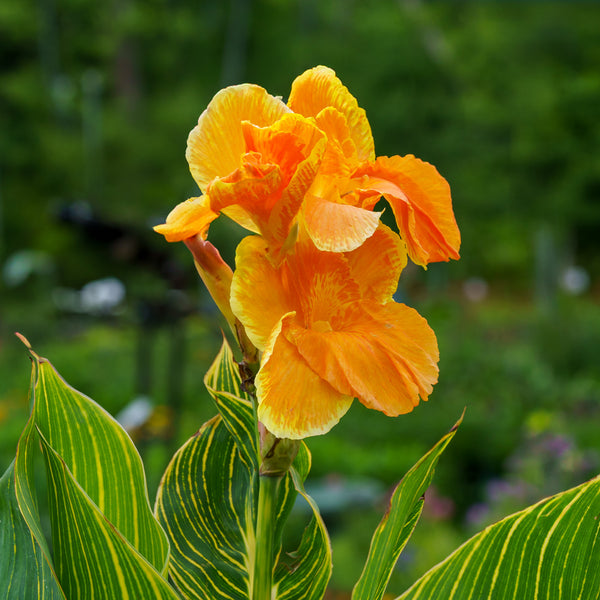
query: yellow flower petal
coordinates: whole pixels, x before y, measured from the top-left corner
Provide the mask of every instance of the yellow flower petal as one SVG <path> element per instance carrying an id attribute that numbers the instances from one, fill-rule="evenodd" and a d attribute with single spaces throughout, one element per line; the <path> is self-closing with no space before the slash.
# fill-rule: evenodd
<path id="1" fill-rule="evenodd" d="M 293 343 L 311 368 L 341 393 L 355 396 L 366 406 L 393 416 L 411 411 L 419 403 L 419 398 L 426 400 L 437 380 L 437 368 L 438 354 L 436 337 L 426 322 L 414 309 L 393 302 L 383 305 L 364 302 L 359 305 L 350 305 L 344 314 L 331 321 L 332 331 L 293 330 L 289 341 Z"/>
<path id="2" fill-rule="evenodd" d="M 208 196 L 202 196 L 189 199 L 177 205 L 168 215 L 165 223 L 154 227 L 155 231 L 165 236 L 166 240 L 169 242 L 181 241 L 196 235 L 200 235 L 205 240 L 210 223 L 218 217 L 218 214 L 212 211 L 210 207 Z"/>
<path id="3" fill-rule="evenodd" d="M 198 120 L 198 125 L 189 133 L 186 155 L 192 175 L 202 191 L 206 191 L 208 184 L 216 177 L 225 177 L 241 166 L 241 157 L 245 152 L 245 142 L 242 130 L 242 121 L 248 121 L 260 127 L 268 126 L 290 111 L 281 100 L 270 95 L 261 87 L 249 84 L 243 84 L 226 88 L 216 94 Z"/>
<path id="4" fill-rule="evenodd" d="M 424 266 L 431 262 L 459 259 L 460 235 L 452 208 L 450 190 L 447 182 L 432 165 L 409 155 L 404 157 L 380 157 L 373 163 L 361 167 L 355 175 L 360 187 L 359 193 L 364 195 L 364 206 L 372 209 L 378 199 L 379 195 L 383 195 L 390 204 L 395 215 L 401 236 L 407 246 L 409 255 L 415 263 Z"/>
<path id="5" fill-rule="evenodd" d="M 310 117 L 316 117 L 324 108 L 333 107 L 345 116 L 351 137 L 355 145 L 359 161 L 369 161 L 374 159 L 374 144 L 370 126 L 364 110 L 359 107 L 356 100 L 337 77 L 332 69 L 323 66 L 319 66 L 307 71 L 294 80 L 288 102 L 288 106 L 295 112 Z"/>
<path id="6" fill-rule="evenodd" d="M 390 301 L 397 288 L 399 276 L 407 263 L 407 255 L 406 246 L 395 232 L 380 222 L 378 229 L 360 247 L 353 251 L 345 254 L 350 266 L 352 277 L 359 285 L 362 298 L 384 303 Z"/>
<path id="7" fill-rule="evenodd" d="M 284 316 L 274 330 L 262 360 L 262 364 L 256 378 L 256 387 L 258 402 L 258 419 L 275 435 L 280 438 L 301 439 L 309 436 L 323 434 L 330 430 L 350 408 L 353 398 L 339 393 L 311 369 L 282 332 L 294 317 L 293 313 Z"/>
<path id="8" fill-rule="evenodd" d="M 244 326 L 249 339 L 259 350 L 263 351 L 273 330 L 282 316 L 291 311 L 295 310 L 295 306 L 284 286 L 279 273 L 271 264 L 267 258 L 267 244 L 265 240 L 257 236 L 248 236 L 242 240 L 238 246 L 236 254 L 236 267 L 231 286 L 231 296 L 230 300 L 232 311 Z"/>
<path id="9" fill-rule="evenodd" d="M 306 197 L 303 212 L 304 222 L 308 233 L 316 247 L 320 250 L 334 252 L 345 252 L 354 250 L 364 243 L 377 229 L 381 213 L 341 203 L 323 199 L 310 194 Z"/>

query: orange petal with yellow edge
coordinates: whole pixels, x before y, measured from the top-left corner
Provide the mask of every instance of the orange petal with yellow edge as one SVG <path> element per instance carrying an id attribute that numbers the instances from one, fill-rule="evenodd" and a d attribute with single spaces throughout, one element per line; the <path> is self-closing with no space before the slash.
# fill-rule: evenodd
<path id="1" fill-rule="evenodd" d="M 374 233 L 378 226 L 381 213 L 325 199 L 309 194 L 305 200 L 303 212 L 305 226 L 308 234 L 317 248 L 322 251 L 339 252 L 348 252 L 357 248 Z"/>
<path id="2" fill-rule="evenodd" d="M 460 234 L 453 212 L 449 185 L 433 165 L 409 155 L 407 156 L 379 157 L 375 162 L 361 167 L 355 174 L 362 192 L 365 196 L 365 208 L 372 208 L 377 201 L 377 196 L 373 196 L 374 191 L 385 197 L 392 207 L 402 238 L 406 244 L 410 258 L 417 264 L 424 266 L 431 262 L 446 261 L 459 258 Z"/>
<path id="3" fill-rule="evenodd" d="M 404 305 L 391 302 L 384 305 L 364 302 L 359 305 L 349 305 L 345 314 L 331 321 L 332 331 L 319 331 L 295 329 L 288 334 L 289 341 L 296 346 L 299 352 L 311 368 L 342 394 L 356 396 L 366 407 L 382 411 L 391 417 L 410 412 L 420 399 L 427 400 L 438 375 L 437 361 L 439 357 L 435 335 L 425 320 L 414 310 Z"/>
<path id="4" fill-rule="evenodd" d="M 407 253 L 405 245 L 396 233 L 380 222 L 378 230 L 354 251 L 344 254 L 349 264 L 352 277 L 359 285 L 362 298 L 384 303 L 390 301 L 397 288 L 399 276 L 407 263 Z"/>
<path id="5" fill-rule="evenodd" d="M 260 127 L 269 126 L 290 110 L 281 100 L 270 95 L 261 87 L 249 83 L 225 88 L 217 93 L 199 118 L 197 126 L 189 133 L 186 154 L 192 175 L 202 191 L 206 191 L 208 184 L 216 177 L 224 177 L 231 173 L 241 165 L 241 157 L 245 152 L 245 142 L 242 130 L 242 121 L 248 121 Z"/>
<path id="6" fill-rule="evenodd" d="M 316 117 L 324 108 L 333 107 L 345 116 L 360 162 L 374 159 L 374 144 L 370 126 L 364 110 L 359 107 L 356 100 L 337 77 L 332 69 L 322 66 L 318 66 L 305 72 L 294 80 L 288 102 L 288 106 L 295 112 L 310 117 Z"/>
<path id="7" fill-rule="evenodd" d="M 248 337 L 259 350 L 264 351 L 271 333 L 283 315 L 296 309 L 290 299 L 290 294 L 284 288 L 278 271 L 272 266 L 267 258 L 267 243 L 264 239 L 257 236 L 248 236 L 239 243 L 236 253 L 236 265 L 231 286 L 230 302 L 232 311 L 244 326 Z"/>
<path id="8" fill-rule="evenodd" d="M 261 367 L 256 377 L 256 390 L 258 402 L 258 419 L 276 436 L 282 438 L 299 439 L 328 432 L 350 408 L 353 398 L 339 393 L 310 368 L 306 362 L 282 332 L 294 317 L 293 313 L 284 316 L 275 328 L 263 357 Z"/>
<path id="9" fill-rule="evenodd" d="M 165 236 L 166 240 L 169 242 L 181 241 L 196 235 L 200 235 L 202 239 L 206 239 L 209 226 L 219 215 L 211 210 L 208 196 L 204 196 L 191 198 L 177 205 L 168 215 L 165 223 L 154 227 L 155 231 Z"/>

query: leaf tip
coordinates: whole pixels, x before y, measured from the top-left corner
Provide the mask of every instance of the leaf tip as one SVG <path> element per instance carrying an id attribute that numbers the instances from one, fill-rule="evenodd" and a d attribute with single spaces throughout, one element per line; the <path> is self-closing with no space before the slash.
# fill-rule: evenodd
<path id="1" fill-rule="evenodd" d="M 19 332 L 15 332 L 15 334 L 19 339 L 26 347 L 29 351 L 32 351 L 32 347 L 30 343 L 26 337 L 22 334 Z"/>
<path id="2" fill-rule="evenodd" d="M 464 407 L 462 412 L 459 418 L 455 424 L 451 428 L 449 433 L 452 433 L 456 431 L 461 424 L 464 418 L 466 411 L 466 407 Z"/>
<path id="3" fill-rule="evenodd" d="M 34 351 L 30 342 L 24 335 L 19 332 L 15 332 L 15 334 L 19 339 L 23 343 L 27 349 L 31 357 L 35 362 L 39 364 L 43 362 L 47 362 L 47 360 L 41 357 Z"/>

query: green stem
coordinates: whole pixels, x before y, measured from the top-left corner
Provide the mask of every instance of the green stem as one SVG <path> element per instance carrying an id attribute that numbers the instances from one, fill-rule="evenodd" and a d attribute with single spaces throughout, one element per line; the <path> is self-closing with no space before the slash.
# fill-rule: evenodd
<path id="1" fill-rule="evenodd" d="M 274 543 L 275 515 L 279 485 L 283 477 L 275 476 L 259 475 L 259 491 L 256 533 L 256 549 L 253 588 L 252 600 L 271 600 L 273 583 L 274 559 Z"/>

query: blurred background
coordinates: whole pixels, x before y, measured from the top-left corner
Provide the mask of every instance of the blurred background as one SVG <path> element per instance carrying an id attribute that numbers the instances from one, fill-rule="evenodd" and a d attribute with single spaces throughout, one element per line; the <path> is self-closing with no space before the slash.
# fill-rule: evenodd
<path id="1" fill-rule="evenodd" d="M 455 212 L 463 237 L 460 261 L 421 269 L 406 267 L 398 295 L 427 318 L 439 337 L 441 377 L 429 402 L 395 420 L 356 405 L 329 435 L 309 440 L 314 462 L 309 487 L 323 509 L 335 548 L 331 598 L 346 598 L 366 557 L 370 536 L 385 507 L 386 498 L 405 471 L 453 425 L 466 406 L 465 422 L 439 464 L 423 517 L 392 578 L 390 592 L 397 594 L 479 528 L 540 498 L 584 481 L 600 470 L 600 239 L 600 4 L 592 2 L 425 2 L 417 0 L 118 0 L 103 2 L 76 0 L 2 0 L 0 14 L 0 469 L 8 468 L 28 413 L 29 360 L 14 331 L 24 333 L 39 354 L 49 357 L 68 382 L 103 405 L 129 428 L 146 461 L 151 499 L 171 452 L 215 412 L 201 379 L 220 346 L 221 323 L 182 244 L 169 245 L 151 230 L 177 203 L 198 193 L 184 157 L 187 134 L 215 92 L 225 85 L 251 81 L 286 99 L 293 77 L 318 63 L 331 66 L 367 111 L 379 155 L 411 153 L 434 164 L 451 184 Z M 241 232 L 223 219 L 211 228 L 211 237 L 230 263 Z"/>

